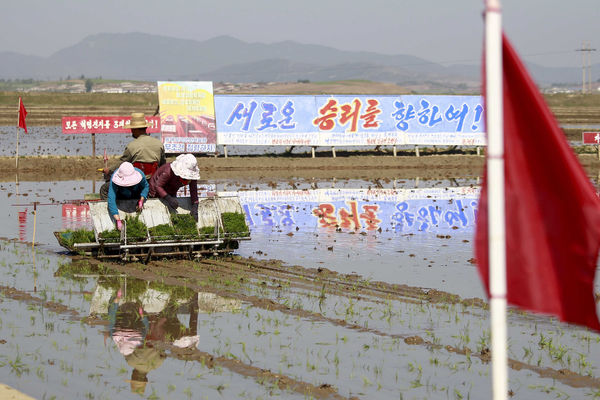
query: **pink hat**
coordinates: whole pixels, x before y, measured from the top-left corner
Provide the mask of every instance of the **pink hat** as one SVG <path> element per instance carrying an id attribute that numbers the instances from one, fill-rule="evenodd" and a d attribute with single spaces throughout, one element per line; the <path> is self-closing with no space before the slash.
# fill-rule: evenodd
<path id="1" fill-rule="evenodd" d="M 143 177 L 135 168 L 131 163 L 127 162 L 123 162 L 118 169 L 112 176 L 112 182 L 119 186 L 128 187 L 133 186 L 137 184 L 141 181 Z"/>

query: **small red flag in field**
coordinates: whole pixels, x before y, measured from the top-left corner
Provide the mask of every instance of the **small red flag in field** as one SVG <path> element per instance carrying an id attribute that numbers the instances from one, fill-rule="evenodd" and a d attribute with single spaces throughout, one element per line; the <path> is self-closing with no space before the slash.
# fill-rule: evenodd
<path id="1" fill-rule="evenodd" d="M 503 35 L 503 94 L 505 170 L 506 278 L 508 303 L 528 310 L 555 315 L 563 321 L 582 325 L 600 331 L 594 294 L 594 282 L 600 239 L 600 203 L 593 186 L 569 145 L 563 133 L 535 84 L 507 39 Z M 484 178 L 478 209 L 475 250 L 479 272 L 489 295 L 488 213 L 487 208 L 488 198 L 487 179 Z"/>
<path id="2" fill-rule="evenodd" d="M 21 97 L 19 97 L 19 110 L 18 127 L 23 128 L 25 132 L 26 133 L 27 133 L 26 120 L 27 112 L 22 101 Z"/>

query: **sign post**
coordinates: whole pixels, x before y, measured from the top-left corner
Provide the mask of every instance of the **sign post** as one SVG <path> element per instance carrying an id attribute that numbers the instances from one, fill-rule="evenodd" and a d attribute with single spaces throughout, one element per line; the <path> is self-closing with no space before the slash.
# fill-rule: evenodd
<path id="1" fill-rule="evenodd" d="M 192 81 L 161 81 L 157 82 L 161 123 L 161 137 L 166 153 L 216 153 L 216 147 L 217 139 L 215 109 L 212 82 Z"/>
<path id="2" fill-rule="evenodd" d="M 596 145 L 597 149 L 597 156 L 600 161 L 600 132 L 583 132 L 582 134 L 582 138 L 583 144 L 587 144 Z"/>

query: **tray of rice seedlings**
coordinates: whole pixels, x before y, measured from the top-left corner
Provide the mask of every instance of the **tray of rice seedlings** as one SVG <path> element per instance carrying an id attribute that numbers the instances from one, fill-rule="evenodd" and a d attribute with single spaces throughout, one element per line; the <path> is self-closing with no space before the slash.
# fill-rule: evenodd
<path id="1" fill-rule="evenodd" d="M 125 220 L 126 224 L 127 241 L 135 242 L 144 241 L 148 239 L 148 230 L 144 222 L 139 219 L 139 216 L 133 217 L 128 216 Z"/>
<path id="2" fill-rule="evenodd" d="M 217 238 L 217 234 L 215 230 L 215 226 L 206 226 L 199 228 L 200 237 L 203 239 L 210 240 L 215 239 Z"/>
<path id="3" fill-rule="evenodd" d="M 96 239 L 93 231 L 84 229 L 78 229 L 76 230 L 68 230 L 60 232 L 55 232 L 55 235 L 60 245 L 74 252 L 76 243 L 95 243 Z"/>
<path id="4" fill-rule="evenodd" d="M 126 237 L 128 242 L 135 242 L 146 241 L 148 238 L 148 230 L 145 224 L 140 220 L 138 216 L 134 217 L 128 216 L 125 218 L 126 230 Z M 102 238 L 105 242 L 110 243 L 119 242 L 121 233 L 116 229 L 99 233 L 99 237 Z"/>
<path id="5" fill-rule="evenodd" d="M 221 214 L 223 225 L 224 232 L 227 236 L 236 237 L 246 237 L 250 236 L 250 232 L 243 213 L 233 212 L 225 212 Z"/>
<path id="6" fill-rule="evenodd" d="M 155 226 L 148 229 L 150 236 L 154 241 L 159 240 L 159 241 L 164 240 L 174 240 L 175 231 L 173 227 L 169 224 L 161 224 Z"/>
<path id="7" fill-rule="evenodd" d="M 189 214 L 173 214 L 171 217 L 171 222 L 172 222 L 176 239 L 195 239 L 199 238 L 199 236 L 196 222 L 193 217 Z"/>
<path id="8" fill-rule="evenodd" d="M 99 238 L 106 243 L 113 243 L 120 242 L 120 233 L 121 232 L 116 229 L 106 231 L 98 233 Z"/>

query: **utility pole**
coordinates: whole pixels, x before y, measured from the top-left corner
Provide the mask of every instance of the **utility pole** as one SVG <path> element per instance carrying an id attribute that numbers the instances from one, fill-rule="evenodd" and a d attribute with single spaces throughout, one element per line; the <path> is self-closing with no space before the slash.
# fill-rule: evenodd
<path id="1" fill-rule="evenodd" d="M 591 58 L 591 52 L 597 50 L 591 48 L 591 44 L 588 40 L 588 46 L 587 46 L 589 51 L 587 52 L 588 56 L 588 80 L 589 84 L 588 87 L 589 93 L 592 93 L 592 86 L 591 65 L 592 67 Z"/>
<path id="2" fill-rule="evenodd" d="M 592 90 L 591 65 L 591 52 L 597 50 L 591 48 L 590 42 L 586 43 L 582 41 L 582 47 L 575 50 L 582 52 L 582 95 L 589 91 L 590 94 Z M 586 85 L 586 68 L 587 66 L 587 72 L 589 84 Z M 586 90 L 587 85 L 589 89 Z"/>

